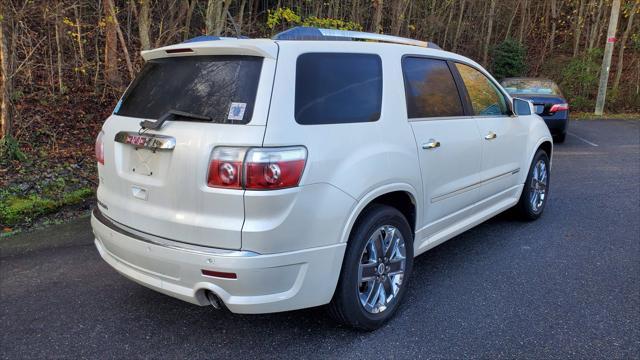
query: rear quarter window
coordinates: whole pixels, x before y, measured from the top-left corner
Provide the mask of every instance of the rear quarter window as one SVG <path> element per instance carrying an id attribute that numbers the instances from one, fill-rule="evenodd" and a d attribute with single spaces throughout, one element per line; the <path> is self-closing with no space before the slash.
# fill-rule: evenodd
<path id="1" fill-rule="evenodd" d="M 116 113 L 118 115 L 142 118 L 157 119 L 170 110 L 177 110 L 211 117 L 216 123 L 248 123 L 252 117 L 259 79 L 263 61 L 262 57 L 218 55 L 214 56 L 197 56 L 162 58 L 148 61 L 126 92 Z"/>
<path id="2" fill-rule="evenodd" d="M 380 56 L 372 54 L 338 53 L 306 53 L 298 57 L 296 67 L 295 102 L 295 119 L 297 123 L 305 125 L 354 123 L 375 121 L 380 118 L 382 99 L 382 66 Z"/>

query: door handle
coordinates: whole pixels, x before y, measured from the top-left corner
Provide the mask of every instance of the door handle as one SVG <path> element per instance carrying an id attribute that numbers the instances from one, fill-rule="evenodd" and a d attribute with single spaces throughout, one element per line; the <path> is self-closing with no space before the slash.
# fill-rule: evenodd
<path id="1" fill-rule="evenodd" d="M 440 147 L 440 142 L 433 139 L 429 139 L 429 142 L 425 143 L 422 144 L 422 149 L 432 149 Z"/>
<path id="2" fill-rule="evenodd" d="M 498 135 L 491 131 L 484 137 L 486 141 L 487 140 L 492 140 L 496 138 L 497 136 Z"/>

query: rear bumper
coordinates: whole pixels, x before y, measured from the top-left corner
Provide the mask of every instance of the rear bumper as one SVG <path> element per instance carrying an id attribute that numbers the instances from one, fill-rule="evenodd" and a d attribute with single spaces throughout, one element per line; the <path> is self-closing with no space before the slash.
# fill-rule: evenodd
<path id="1" fill-rule="evenodd" d="M 333 295 L 339 275 L 346 244 L 340 244 L 290 252 L 264 255 L 250 252 L 225 250 L 187 245 L 143 234 L 107 219 L 97 208 L 92 215 L 91 222 L 95 236 L 95 244 L 102 258 L 121 274 L 147 287 L 179 299 L 198 305 L 207 305 L 206 291 L 210 291 L 218 296 L 229 310 L 235 313 L 264 313 L 284 311 L 327 304 Z M 203 269 L 237 274 L 237 279 L 227 279 L 201 275 Z"/>

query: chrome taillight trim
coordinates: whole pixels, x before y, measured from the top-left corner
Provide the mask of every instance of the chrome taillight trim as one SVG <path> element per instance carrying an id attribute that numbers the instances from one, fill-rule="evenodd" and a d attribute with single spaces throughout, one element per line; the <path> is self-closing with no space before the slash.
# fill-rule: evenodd
<path id="1" fill-rule="evenodd" d="M 152 134 L 122 131 L 115 135 L 114 141 L 119 143 L 131 145 L 138 148 L 145 148 L 153 150 L 173 150 L 176 145 L 176 138 L 169 136 Z"/>

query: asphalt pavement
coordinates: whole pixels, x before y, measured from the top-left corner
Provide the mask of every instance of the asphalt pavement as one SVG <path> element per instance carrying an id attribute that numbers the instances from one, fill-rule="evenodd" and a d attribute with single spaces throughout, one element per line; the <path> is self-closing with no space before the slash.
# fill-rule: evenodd
<path id="1" fill-rule="evenodd" d="M 265 315 L 237 315 L 185 303 L 147 289 L 122 277 L 101 260 L 94 246 L 88 219 L 81 219 L 74 222 L 0 240 L 0 358 L 132 358 L 292 358 L 401 358 L 640 358 L 640 121 L 572 121 L 566 143 L 555 145 L 549 203 L 538 222 L 523 223 L 504 213 L 417 258 L 407 297 L 395 318 L 382 328 L 370 333 L 354 331 L 334 324 L 320 308 Z"/>

